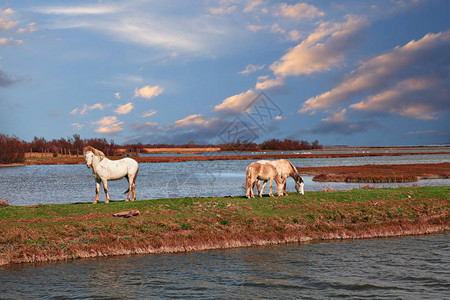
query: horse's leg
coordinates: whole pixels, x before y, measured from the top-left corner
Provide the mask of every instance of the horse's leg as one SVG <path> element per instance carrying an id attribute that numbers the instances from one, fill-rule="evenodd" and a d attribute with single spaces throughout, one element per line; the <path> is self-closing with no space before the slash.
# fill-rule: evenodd
<path id="1" fill-rule="evenodd" d="M 286 190 L 287 182 L 287 177 L 283 179 L 282 177 L 283 181 L 284 179 L 283 190 L 283 195 L 286 196 L 288 195 Z"/>
<path id="2" fill-rule="evenodd" d="M 250 177 L 251 178 L 247 178 L 246 182 L 247 188 L 247 196 L 248 198 L 252 198 L 256 197 L 254 195 L 253 189 L 256 182 Z"/>
<path id="3" fill-rule="evenodd" d="M 126 199 L 125 201 L 127 202 L 131 199 L 130 198 L 132 191 L 132 181 L 134 179 L 127 174 L 126 176 L 125 174 L 125 178 L 126 178 L 129 185 L 127 198 Z"/>
<path id="4" fill-rule="evenodd" d="M 106 194 L 106 199 L 105 203 L 109 203 L 110 199 L 108 191 L 107 182 L 107 180 L 105 179 L 103 180 L 102 181 L 103 185 L 105 194 Z"/>
<path id="5" fill-rule="evenodd" d="M 269 195 L 270 197 L 274 197 L 273 193 L 272 192 L 272 181 L 273 181 L 271 177 L 269 180 Z"/>
<path id="6" fill-rule="evenodd" d="M 262 186 L 261 191 L 259 193 L 259 197 L 262 198 L 263 192 L 265 188 L 265 187 L 267 184 L 267 180 L 264 180 L 264 182 Z"/>
<path id="7" fill-rule="evenodd" d="M 132 201 L 135 201 L 136 199 L 136 195 L 135 184 L 137 177 L 138 171 L 138 169 L 134 175 L 132 182 L 133 196 Z"/>
<path id="8" fill-rule="evenodd" d="M 257 180 L 257 184 L 256 182 L 258 194 L 260 193 L 260 180 Z"/>
<path id="9" fill-rule="evenodd" d="M 93 203 L 95 204 L 98 203 L 99 199 L 99 195 L 100 187 L 101 182 L 96 180 L 96 195 L 95 199 Z"/>

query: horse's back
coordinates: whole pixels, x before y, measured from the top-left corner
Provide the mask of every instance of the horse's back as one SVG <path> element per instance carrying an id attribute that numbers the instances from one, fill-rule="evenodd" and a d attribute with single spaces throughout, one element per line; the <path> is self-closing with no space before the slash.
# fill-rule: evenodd
<path id="1" fill-rule="evenodd" d="M 276 169 L 273 165 L 268 163 L 268 164 L 256 162 L 250 164 L 247 168 L 247 173 L 250 172 L 254 178 L 257 178 L 261 180 L 267 180 L 276 176 L 278 173 Z"/>

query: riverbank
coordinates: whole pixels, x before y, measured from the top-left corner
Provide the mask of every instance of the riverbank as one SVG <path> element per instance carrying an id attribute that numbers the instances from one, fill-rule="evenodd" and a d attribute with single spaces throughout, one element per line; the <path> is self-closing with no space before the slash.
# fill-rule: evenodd
<path id="1" fill-rule="evenodd" d="M 225 155 L 221 154 L 200 155 L 178 156 L 130 156 L 140 163 L 154 163 L 175 162 L 198 161 L 234 160 L 250 160 L 273 159 L 313 158 L 338 158 L 361 157 L 395 156 L 412 155 L 423 155 L 450 154 L 449 150 L 441 152 L 408 152 L 386 153 L 334 153 L 330 154 L 322 153 L 317 153 L 279 154 L 280 153 L 274 154 L 268 152 L 253 154 L 241 154 L 230 152 Z M 29 157 L 27 156 L 23 165 L 51 165 L 74 164 L 84 164 L 85 162 L 83 156 L 73 156 L 44 157 Z M 123 158 L 122 156 L 108 157 L 113 160 Z M 7 165 L 0 165 L 0 167 L 5 166 L 9 166 Z"/>
<path id="2" fill-rule="evenodd" d="M 345 191 L 308 192 L 304 195 L 291 194 L 286 197 L 248 199 L 243 197 L 166 199 L 103 203 L 96 205 L 83 203 L 71 204 L 0 207 L 0 266 L 4 264 L 145 253 L 169 253 L 273 244 L 298 243 L 331 239 L 355 239 L 444 232 L 450 230 L 450 205 L 449 201 L 450 187 L 411 187 L 390 189 L 360 189 Z M 112 217 L 114 213 L 136 210 L 141 214 L 128 218 Z"/>

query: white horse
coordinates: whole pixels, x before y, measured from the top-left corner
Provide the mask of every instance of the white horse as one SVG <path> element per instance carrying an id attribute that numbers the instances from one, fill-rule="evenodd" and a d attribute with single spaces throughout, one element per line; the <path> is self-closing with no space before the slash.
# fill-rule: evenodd
<path id="1" fill-rule="evenodd" d="M 275 180 L 277 184 L 277 195 L 279 196 L 283 194 L 283 189 L 282 180 L 275 167 L 269 164 L 262 164 L 255 162 L 249 165 L 246 169 L 246 194 L 247 198 L 254 198 L 253 188 L 256 182 L 260 183 L 259 180 L 263 180 L 264 182 L 261 192 L 258 188 L 259 197 L 261 197 L 268 180 L 269 182 L 269 196 L 273 198 L 272 189 L 272 180 Z"/>
<path id="2" fill-rule="evenodd" d="M 135 183 L 139 167 L 137 162 L 133 159 L 129 158 L 125 158 L 113 161 L 108 159 L 103 152 L 96 149 L 90 146 L 84 147 L 84 154 L 87 167 L 92 168 L 94 177 L 96 181 L 96 196 L 93 203 L 96 204 L 99 200 L 99 192 L 101 183 L 103 183 L 104 191 L 106 195 L 106 204 L 111 200 L 108 193 L 107 180 L 118 180 L 124 177 L 126 178 L 129 184 L 129 188 L 125 193 L 129 192 L 126 201 L 129 201 L 132 193 L 133 193 L 132 202 L 136 199 Z"/>
<path id="3" fill-rule="evenodd" d="M 292 177 L 295 182 L 295 187 L 298 193 L 299 194 L 304 195 L 304 183 L 303 179 L 299 174 L 297 170 L 289 160 L 283 159 L 277 160 L 261 160 L 257 163 L 265 164 L 269 164 L 275 167 L 281 178 L 283 182 L 283 195 L 287 195 L 286 188 L 287 177 Z M 260 182 L 257 182 L 258 193 L 259 192 Z"/>

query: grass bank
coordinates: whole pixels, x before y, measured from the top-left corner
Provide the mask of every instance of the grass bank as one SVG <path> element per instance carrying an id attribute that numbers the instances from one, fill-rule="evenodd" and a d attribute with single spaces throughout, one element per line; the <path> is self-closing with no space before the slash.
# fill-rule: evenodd
<path id="1" fill-rule="evenodd" d="M 297 168 L 302 174 L 315 175 L 313 178 L 314 181 L 329 182 L 351 182 L 374 183 L 405 182 L 413 182 L 422 179 L 443 179 L 450 178 L 450 163 L 439 163 L 435 164 L 410 164 L 388 165 L 373 165 L 351 166 L 317 167 Z"/>
<path id="2" fill-rule="evenodd" d="M 88 203 L 24 206 L 10 206 L 0 207 L 0 265 L 4 264 L 143 253 L 167 253 L 248 246 L 337 239 L 367 238 L 443 232 L 450 229 L 449 197 L 450 187 L 410 187 L 390 189 L 360 189 L 345 191 L 308 192 L 302 196 L 294 194 L 285 197 L 248 199 L 243 197 L 166 199 L 103 203 L 95 205 Z M 112 214 L 137 208 L 142 214 L 129 218 L 114 218 Z"/>

